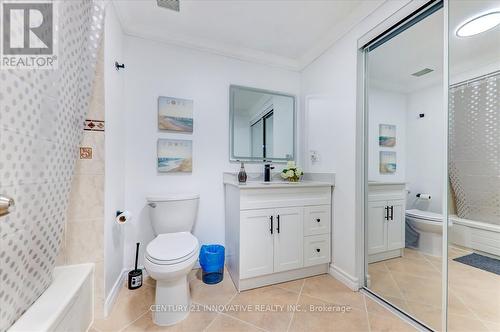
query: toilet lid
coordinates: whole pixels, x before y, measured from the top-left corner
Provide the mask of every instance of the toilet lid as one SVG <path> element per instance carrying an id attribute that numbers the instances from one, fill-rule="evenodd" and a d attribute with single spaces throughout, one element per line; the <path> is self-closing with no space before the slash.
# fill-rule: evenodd
<path id="1" fill-rule="evenodd" d="M 180 262 L 190 258 L 198 247 L 198 239 L 188 232 L 178 232 L 176 233 L 160 234 L 146 246 L 146 256 L 154 262 L 161 264 L 171 264 Z"/>

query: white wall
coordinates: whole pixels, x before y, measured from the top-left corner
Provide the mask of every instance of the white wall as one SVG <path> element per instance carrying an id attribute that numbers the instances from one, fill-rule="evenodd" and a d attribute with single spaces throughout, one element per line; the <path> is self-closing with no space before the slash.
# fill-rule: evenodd
<path id="1" fill-rule="evenodd" d="M 368 159 L 368 181 L 405 182 L 406 156 L 406 112 L 407 104 L 405 94 L 385 90 L 377 88 L 371 88 L 369 92 L 368 122 L 369 126 L 368 139 L 369 148 Z M 379 124 L 388 124 L 396 126 L 396 147 L 379 147 Z M 392 151 L 396 152 L 396 172 L 391 174 L 381 174 L 379 170 L 379 151 Z"/>
<path id="2" fill-rule="evenodd" d="M 136 216 L 126 227 L 125 256 L 124 261 L 126 267 L 132 267 L 136 240 L 142 243 L 141 257 L 147 243 L 153 239 L 153 235 L 146 207 L 146 196 L 152 193 L 181 192 L 198 192 L 201 196 L 199 210 L 194 232 L 201 243 L 224 243 L 224 199 L 222 177 L 223 171 L 238 171 L 239 163 L 229 163 L 229 85 L 234 84 L 284 92 L 298 96 L 300 89 L 300 73 L 267 66 L 249 63 L 217 55 L 127 36 L 124 41 L 125 69 L 124 97 L 127 101 L 121 115 L 128 121 L 123 129 L 126 134 L 126 150 L 125 154 L 126 174 L 126 208 Z M 160 95 L 190 99 L 194 100 L 194 135 L 164 133 L 157 130 L 157 99 Z M 158 174 L 156 168 L 156 143 L 158 138 L 170 138 L 193 139 L 193 174 Z M 262 171 L 262 165 L 247 165 L 248 171 Z"/>
<path id="3" fill-rule="evenodd" d="M 387 1 L 351 31 L 336 42 L 332 47 L 305 69 L 302 73 L 302 100 L 311 95 L 320 95 L 333 102 L 326 107 L 332 112 L 328 118 L 330 123 L 323 126 L 327 132 L 318 129 L 315 134 L 321 136 L 330 137 L 329 144 L 320 154 L 327 155 L 328 164 L 323 163 L 320 168 L 336 172 L 336 184 L 334 192 L 333 257 L 334 270 L 341 272 L 353 283 L 358 282 L 357 278 L 361 273 L 361 267 L 357 259 L 363 255 L 357 243 L 361 228 L 355 216 L 359 215 L 360 207 L 356 206 L 356 188 L 362 184 L 357 183 L 356 174 L 356 133 L 357 101 L 358 49 L 357 42 L 359 38 L 395 12 L 409 1 Z"/>
<path id="4" fill-rule="evenodd" d="M 108 3 L 106 10 L 104 45 L 105 118 L 105 200 L 104 223 L 104 251 L 105 273 L 105 296 L 107 305 L 114 285 L 120 279 L 123 266 L 124 234 L 124 228 L 114 222 L 116 210 L 122 210 L 124 206 L 125 155 L 124 140 L 125 133 L 123 129 L 125 119 L 123 105 L 123 70 L 116 71 L 114 65 L 115 61 L 123 62 L 122 51 L 122 42 L 123 34 L 115 13 L 112 3 Z"/>
<path id="5" fill-rule="evenodd" d="M 433 85 L 433 86 L 408 94 L 407 105 L 407 158 L 406 175 L 407 187 L 410 191 L 407 203 L 407 207 L 412 208 L 417 208 L 438 213 L 442 213 L 443 192 L 442 188 L 443 178 L 443 164 L 445 161 L 443 153 L 446 133 L 444 131 L 443 89 L 442 85 Z M 418 193 L 429 193 L 432 197 L 431 201 L 416 200 L 414 196 Z M 422 112 L 425 116 L 422 118 L 418 117 Z"/>

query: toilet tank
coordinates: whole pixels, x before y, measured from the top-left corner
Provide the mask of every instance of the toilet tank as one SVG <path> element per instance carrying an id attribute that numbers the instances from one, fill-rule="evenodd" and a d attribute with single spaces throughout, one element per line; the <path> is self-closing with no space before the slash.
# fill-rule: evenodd
<path id="1" fill-rule="evenodd" d="M 198 194 L 168 194 L 164 195 L 148 196 L 147 199 L 150 219 L 155 235 L 178 232 L 191 232 L 197 215 L 199 196 Z"/>

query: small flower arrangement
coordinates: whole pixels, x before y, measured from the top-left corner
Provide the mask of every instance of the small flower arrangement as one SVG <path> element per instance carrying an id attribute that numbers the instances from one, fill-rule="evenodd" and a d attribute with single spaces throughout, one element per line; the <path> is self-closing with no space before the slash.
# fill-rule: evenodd
<path id="1" fill-rule="evenodd" d="M 281 177 L 285 180 L 292 182 L 298 182 L 304 173 L 301 168 L 300 168 L 296 166 L 294 161 L 288 161 L 287 166 L 287 167 L 283 169 L 281 173 Z"/>

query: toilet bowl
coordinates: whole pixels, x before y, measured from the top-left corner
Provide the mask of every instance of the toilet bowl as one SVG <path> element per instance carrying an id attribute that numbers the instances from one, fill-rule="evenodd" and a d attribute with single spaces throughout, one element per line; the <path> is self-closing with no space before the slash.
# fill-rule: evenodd
<path id="1" fill-rule="evenodd" d="M 153 320 L 156 325 L 167 326 L 176 324 L 188 316 L 191 302 L 187 276 L 198 260 L 199 243 L 196 237 L 190 233 L 196 218 L 199 196 L 195 194 L 183 195 L 152 196 L 147 198 L 152 226 L 154 231 L 157 236 L 147 245 L 144 260 L 144 266 L 150 277 L 156 280 L 155 303 L 151 308 L 153 312 Z"/>
<path id="2" fill-rule="evenodd" d="M 406 221 L 419 232 L 420 236 L 418 249 L 424 253 L 434 256 L 442 256 L 442 233 L 443 217 L 441 214 L 415 209 L 406 210 Z"/>

